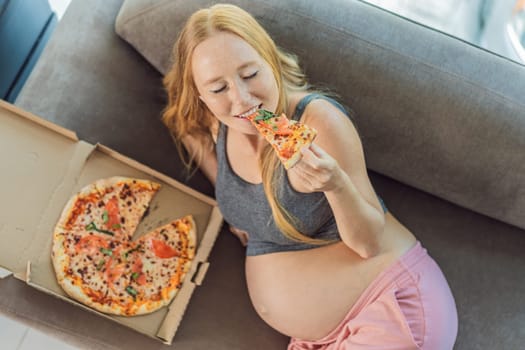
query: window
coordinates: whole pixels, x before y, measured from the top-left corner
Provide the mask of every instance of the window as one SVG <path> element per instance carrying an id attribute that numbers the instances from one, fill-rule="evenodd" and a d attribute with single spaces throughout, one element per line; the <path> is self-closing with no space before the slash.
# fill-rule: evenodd
<path id="1" fill-rule="evenodd" d="M 389 0 L 362 0 L 414 21 L 469 42 L 473 44 L 514 60 L 525 65 L 525 0 Z"/>
<path id="2" fill-rule="evenodd" d="M 507 32 L 512 46 L 516 53 L 523 62 L 525 62 L 525 0 L 518 0 L 514 8 L 509 22 L 507 28 Z"/>

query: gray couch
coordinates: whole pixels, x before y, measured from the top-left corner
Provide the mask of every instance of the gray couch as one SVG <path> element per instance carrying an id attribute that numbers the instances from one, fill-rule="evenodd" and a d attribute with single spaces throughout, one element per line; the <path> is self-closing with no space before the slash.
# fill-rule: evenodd
<path id="1" fill-rule="evenodd" d="M 356 0 L 290 1 L 268 0 L 233 0 L 255 15 L 280 45 L 297 54 L 312 82 L 333 89 L 356 113 L 356 123 L 362 138 L 372 181 L 392 212 L 414 232 L 441 266 L 451 286 L 459 311 L 459 332 L 455 349 L 519 349 L 525 342 L 525 195 L 525 67 L 451 37 Z M 82 1 L 74 0 L 15 104 L 77 132 L 80 138 L 93 143 L 100 142 L 151 167 L 177 179 L 206 194 L 213 195 L 213 189 L 200 172 L 187 181 L 170 137 L 159 119 L 165 100 L 161 79 L 169 64 L 169 51 L 183 20 L 194 10 L 211 2 L 207 0 L 185 1 L 125 0 Z M 243 249 L 233 236 L 223 229 L 209 259 L 211 265 L 203 285 L 196 290 L 172 346 L 177 349 L 284 349 L 288 339 L 273 331 L 258 318 L 249 301 L 244 280 Z M 161 349 L 167 346 L 36 291 L 13 279 L 0 280 L 0 310 L 85 348 Z"/>

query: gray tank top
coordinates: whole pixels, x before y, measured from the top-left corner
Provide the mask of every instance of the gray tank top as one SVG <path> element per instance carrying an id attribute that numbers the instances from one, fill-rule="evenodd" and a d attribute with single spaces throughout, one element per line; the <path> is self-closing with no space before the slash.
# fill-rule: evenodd
<path id="1" fill-rule="evenodd" d="M 262 184 L 252 184 L 239 177 L 232 169 L 229 163 L 226 152 L 226 143 L 228 128 L 221 123 L 218 134 L 216 148 L 218 167 L 215 190 L 216 200 L 226 222 L 249 233 L 246 255 L 251 256 L 276 252 L 308 249 L 318 247 L 318 245 L 297 242 L 288 238 L 276 227 L 271 210 L 266 198 Z M 278 170 L 283 180 L 279 183 L 277 191 L 277 199 L 289 213 L 299 221 L 297 229 L 305 235 L 313 238 L 340 241 L 333 213 L 323 192 L 305 193 L 296 192 L 291 186 L 283 166 L 281 165 Z M 317 94 L 311 94 L 306 96 L 298 103 L 292 119 L 299 120 L 309 102 L 318 98 L 325 98 L 347 114 L 344 108 L 336 101 L 323 95 Z"/>

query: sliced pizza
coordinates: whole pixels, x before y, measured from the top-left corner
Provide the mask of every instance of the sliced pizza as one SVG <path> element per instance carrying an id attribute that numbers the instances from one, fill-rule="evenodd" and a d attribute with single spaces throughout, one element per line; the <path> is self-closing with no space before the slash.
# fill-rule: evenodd
<path id="1" fill-rule="evenodd" d="M 151 181 L 118 177 L 112 177 L 107 179 L 101 179 L 81 189 L 78 194 L 71 198 L 63 210 L 56 227 L 69 229 L 75 227 L 119 237 L 124 236 L 131 237 L 142 217 L 148 208 L 149 203 L 160 187 L 160 185 Z"/>
<path id="2" fill-rule="evenodd" d="M 258 112 L 248 117 L 257 130 L 261 133 L 274 149 L 283 166 L 287 169 L 292 167 L 302 158 L 301 150 L 306 147 L 309 147 L 317 135 L 317 130 L 294 120 L 289 120 L 285 114 L 277 115 L 261 108 Z"/>
<path id="3" fill-rule="evenodd" d="M 128 316 L 149 313 L 169 304 L 180 288 L 195 254 L 196 242 L 196 228 L 192 215 L 175 220 L 144 235 L 135 241 L 131 239 L 153 196 L 160 186 L 150 181 L 116 177 L 98 181 L 85 187 L 68 202 L 55 229 L 53 237 L 52 260 L 58 282 L 69 296 L 101 312 Z"/>

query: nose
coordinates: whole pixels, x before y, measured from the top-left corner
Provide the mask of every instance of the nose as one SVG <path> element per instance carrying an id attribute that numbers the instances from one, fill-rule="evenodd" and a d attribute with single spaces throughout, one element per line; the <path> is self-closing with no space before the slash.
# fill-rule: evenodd
<path id="1" fill-rule="evenodd" d="M 233 105 L 241 106 L 244 107 L 250 100 L 250 92 L 247 84 L 241 79 L 236 79 L 236 81 L 230 85 L 229 94 Z"/>

